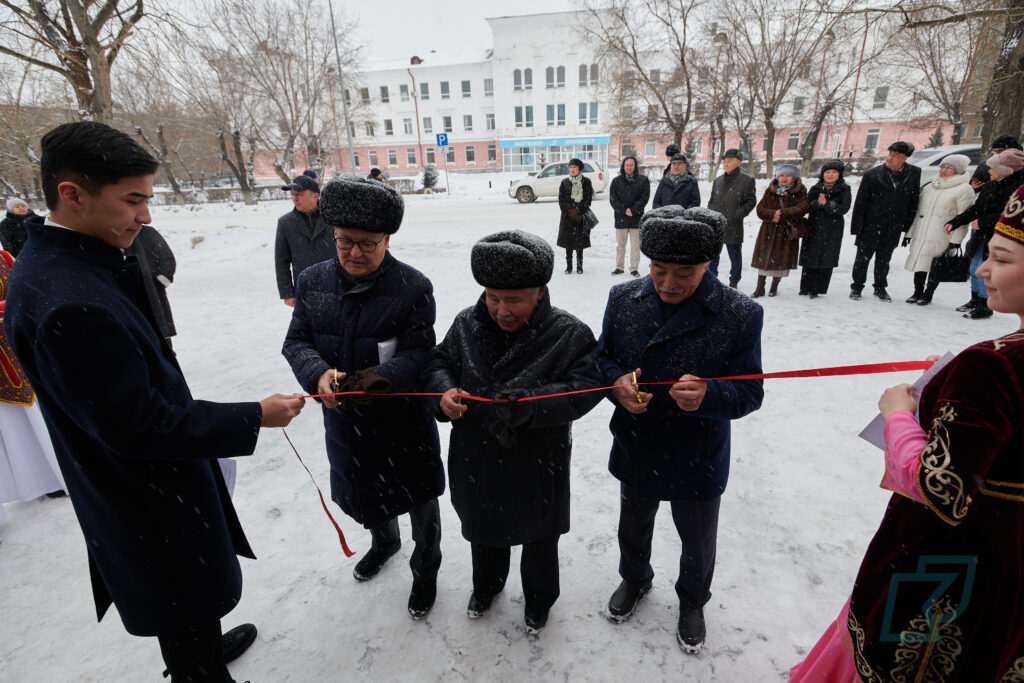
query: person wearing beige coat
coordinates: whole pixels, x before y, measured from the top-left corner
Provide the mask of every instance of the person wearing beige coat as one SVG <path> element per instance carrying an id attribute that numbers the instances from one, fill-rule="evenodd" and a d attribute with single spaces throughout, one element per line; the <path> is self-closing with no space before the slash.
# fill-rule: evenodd
<path id="1" fill-rule="evenodd" d="M 910 304 L 929 305 L 939 283 L 929 276 L 933 259 L 944 254 L 951 245 L 960 245 L 967 233 L 966 226 L 948 233 L 943 229 L 949 220 L 971 206 L 976 197 L 966 172 L 969 161 L 968 156 L 954 154 L 946 157 L 941 161 L 939 177 L 922 187 L 917 216 L 905 236 L 911 248 L 904 269 L 914 273 L 914 294 L 905 301 Z"/>

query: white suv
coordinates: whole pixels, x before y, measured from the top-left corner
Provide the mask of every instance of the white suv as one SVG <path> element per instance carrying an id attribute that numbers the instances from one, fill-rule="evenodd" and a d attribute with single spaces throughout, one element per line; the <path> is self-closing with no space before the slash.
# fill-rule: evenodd
<path id="1" fill-rule="evenodd" d="M 509 188 L 509 196 L 516 199 L 521 203 L 533 202 L 537 197 L 557 197 L 559 192 L 559 186 L 564 179 L 569 176 L 569 162 L 555 162 L 546 165 L 536 174 L 530 172 L 530 177 L 512 181 Z M 583 174 L 591 180 L 595 194 L 604 190 L 606 186 L 605 174 L 600 166 L 594 161 L 584 160 Z"/>

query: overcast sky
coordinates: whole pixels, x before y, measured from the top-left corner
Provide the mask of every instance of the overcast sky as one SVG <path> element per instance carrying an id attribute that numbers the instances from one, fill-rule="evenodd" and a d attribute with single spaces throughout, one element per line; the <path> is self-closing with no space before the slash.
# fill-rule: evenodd
<path id="1" fill-rule="evenodd" d="M 491 33 L 485 19 L 490 17 L 566 11 L 577 3 L 572 0 L 517 0 L 513 1 L 449 0 L 434 3 L 427 0 L 372 0 L 355 3 L 346 3 L 335 0 L 335 9 L 344 7 L 349 16 L 358 19 L 360 40 L 366 47 L 366 59 L 370 62 L 429 53 L 429 49 L 444 50 L 486 49 L 491 46 Z"/>

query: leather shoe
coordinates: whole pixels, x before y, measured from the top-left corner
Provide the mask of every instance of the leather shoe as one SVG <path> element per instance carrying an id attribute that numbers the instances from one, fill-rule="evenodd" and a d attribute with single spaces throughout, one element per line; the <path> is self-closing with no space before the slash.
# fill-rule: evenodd
<path id="1" fill-rule="evenodd" d="M 257 635 L 257 629 L 252 623 L 246 623 L 235 627 L 222 635 L 222 657 L 224 664 L 229 663 L 235 660 L 239 657 L 251 646 L 255 640 Z"/>
<path id="2" fill-rule="evenodd" d="M 532 635 L 537 635 L 545 626 L 547 622 L 549 614 L 549 610 L 539 611 L 535 611 L 528 608 L 525 611 L 525 625 L 527 634 Z"/>
<path id="3" fill-rule="evenodd" d="M 884 302 L 891 302 L 892 300 L 891 296 L 889 295 L 884 287 L 874 287 L 874 296 Z"/>
<path id="4" fill-rule="evenodd" d="M 470 619 L 476 619 L 482 617 L 490 608 L 494 596 L 485 596 L 479 595 L 474 591 L 471 595 L 466 611 L 467 615 Z"/>
<path id="5" fill-rule="evenodd" d="M 862 296 L 861 292 L 854 290 L 850 292 L 849 297 L 852 300 L 861 300 Z"/>
<path id="6" fill-rule="evenodd" d="M 617 268 L 611 272 L 612 275 L 616 275 L 623 274 L 625 270 Z"/>
<path id="7" fill-rule="evenodd" d="M 436 578 L 430 580 L 425 579 L 421 581 L 414 581 L 408 602 L 408 610 L 411 617 L 415 620 L 422 619 L 431 610 L 436 598 Z"/>
<path id="8" fill-rule="evenodd" d="M 630 273 L 632 277 L 639 277 L 640 274 L 638 270 L 631 270 Z"/>
<path id="9" fill-rule="evenodd" d="M 692 654 L 696 654 L 702 649 L 706 636 L 705 622 L 702 608 L 697 608 L 682 606 L 677 629 L 677 641 L 683 651 Z"/>
<path id="10" fill-rule="evenodd" d="M 397 553 L 401 546 L 400 542 L 392 549 L 383 551 L 371 548 L 356 565 L 353 571 L 354 578 L 358 581 L 367 581 L 376 576 L 390 557 Z"/>
<path id="11" fill-rule="evenodd" d="M 647 581 L 638 584 L 623 580 L 610 598 L 608 605 L 608 619 L 615 623 L 623 623 L 631 617 L 640 601 L 652 589 L 652 581 Z"/>

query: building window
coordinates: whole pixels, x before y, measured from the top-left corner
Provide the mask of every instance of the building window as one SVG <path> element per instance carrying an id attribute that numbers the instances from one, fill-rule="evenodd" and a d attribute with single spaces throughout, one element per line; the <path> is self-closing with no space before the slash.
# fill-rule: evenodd
<path id="1" fill-rule="evenodd" d="M 355 125 L 353 122 L 349 122 L 348 127 L 348 131 L 350 136 L 354 138 L 356 137 Z"/>
<path id="2" fill-rule="evenodd" d="M 368 153 L 370 167 L 378 167 L 378 156 L 376 150 L 370 150 Z"/>
<path id="3" fill-rule="evenodd" d="M 558 66 L 556 69 L 556 87 L 561 88 L 565 87 L 565 66 Z"/>
<path id="4" fill-rule="evenodd" d="M 621 146 L 621 157 L 624 158 L 628 156 L 635 156 L 634 150 L 632 144 L 632 140 L 629 138 L 623 138 Z"/>
<path id="5" fill-rule="evenodd" d="M 887 105 L 887 100 L 889 88 L 888 86 L 884 86 L 876 88 L 874 97 L 873 108 L 885 108 Z"/>
<path id="6" fill-rule="evenodd" d="M 432 133 L 432 117 L 423 117 L 423 129 L 424 133 L 428 134 Z"/>
<path id="7" fill-rule="evenodd" d="M 382 103 L 389 103 L 389 95 L 388 86 L 380 86 L 380 97 Z"/>
<path id="8" fill-rule="evenodd" d="M 645 144 L 645 157 L 652 158 L 656 156 L 656 141 L 648 139 Z"/>
<path id="9" fill-rule="evenodd" d="M 493 82 L 493 78 L 484 78 L 484 96 L 494 96 Z"/>
<path id="10" fill-rule="evenodd" d="M 495 130 L 495 113 L 485 113 L 485 126 L 486 130 Z"/>
<path id="11" fill-rule="evenodd" d="M 449 81 L 440 81 L 440 87 L 441 99 L 450 99 Z"/>
<path id="12" fill-rule="evenodd" d="M 580 102 L 578 106 L 579 106 L 578 112 L 579 111 L 578 122 L 581 126 L 587 124 L 588 120 L 588 107 L 587 103 Z"/>
<path id="13" fill-rule="evenodd" d="M 798 150 L 800 141 L 800 133 L 796 132 L 789 134 L 788 142 L 787 147 L 787 152 L 794 152 Z"/>
<path id="14" fill-rule="evenodd" d="M 532 68 L 525 68 L 523 75 L 523 90 L 532 90 Z"/>
<path id="15" fill-rule="evenodd" d="M 471 97 L 471 80 L 461 80 L 461 92 L 463 98 L 467 98 Z"/>
<path id="16" fill-rule="evenodd" d="M 420 94 L 421 100 L 430 100 L 429 93 L 429 84 L 426 82 L 420 82 Z"/>
<path id="17" fill-rule="evenodd" d="M 407 164 L 410 166 L 416 166 L 416 155 L 415 148 L 407 148 Z"/>
<path id="18" fill-rule="evenodd" d="M 360 88 L 360 96 L 362 104 L 370 104 L 370 98 L 369 89 L 364 87 L 365 88 Z"/>
<path id="19" fill-rule="evenodd" d="M 588 84 L 588 65 L 582 63 L 579 67 L 579 87 L 586 87 Z"/>
<path id="20" fill-rule="evenodd" d="M 390 136 L 394 134 L 392 120 L 390 119 L 384 119 L 384 128 L 386 136 Z"/>
<path id="21" fill-rule="evenodd" d="M 651 69 L 649 74 L 649 78 L 652 84 L 658 85 L 661 81 L 661 74 L 660 69 Z"/>
<path id="22" fill-rule="evenodd" d="M 514 89 L 516 91 L 522 90 L 522 73 L 520 69 L 515 69 L 513 73 Z"/>
<path id="23" fill-rule="evenodd" d="M 463 120 L 464 132 L 472 132 L 473 128 L 473 120 L 472 115 L 464 115 Z"/>
<path id="24" fill-rule="evenodd" d="M 400 101 L 404 102 L 408 102 L 410 98 L 409 89 L 408 84 L 400 84 Z"/>
<path id="25" fill-rule="evenodd" d="M 689 140 L 694 158 L 699 158 L 702 154 L 703 138 L 702 137 L 698 138 Z"/>
<path id="26" fill-rule="evenodd" d="M 555 126 L 555 105 L 550 104 L 546 106 L 547 118 L 547 126 Z"/>
<path id="27" fill-rule="evenodd" d="M 565 104 L 557 104 L 557 126 L 564 126 L 566 122 L 565 119 Z"/>
<path id="28" fill-rule="evenodd" d="M 355 165 L 357 169 L 360 165 L 358 152 L 353 152 L 353 157 Z"/>
<path id="29" fill-rule="evenodd" d="M 545 69 L 546 84 L 546 88 L 551 89 L 555 88 L 555 71 L 553 67 L 550 66 Z"/>
<path id="30" fill-rule="evenodd" d="M 598 86 L 598 65 L 595 63 L 590 65 L 590 86 Z"/>
<path id="31" fill-rule="evenodd" d="M 983 125 L 984 125 L 982 121 L 978 121 L 975 125 L 972 137 L 975 138 L 980 138 L 982 135 Z"/>
<path id="32" fill-rule="evenodd" d="M 496 162 L 496 145 L 490 144 L 487 148 L 487 162 Z"/>
<path id="33" fill-rule="evenodd" d="M 793 104 L 793 115 L 797 116 L 802 114 L 804 110 L 806 99 L 805 97 L 795 97 Z"/>
<path id="34" fill-rule="evenodd" d="M 700 66 L 697 71 L 697 80 L 699 85 L 707 84 L 710 79 L 710 67 L 706 66 Z"/>
<path id="35" fill-rule="evenodd" d="M 741 107 L 741 115 L 745 117 L 753 117 L 753 100 L 743 100 Z"/>
<path id="36" fill-rule="evenodd" d="M 475 150 L 474 146 L 467 146 L 465 149 L 466 163 L 475 163 Z"/>
<path id="37" fill-rule="evenodd" d="M 443 129 L 445 133 L 449 133 L 453 132 L 452 121 L 452 116 L 442 116 L 443 124 Z"/>
<path id="38" fill-rule="evenodd" d="M 515 128 L 523 127 L 523 106 L 516 106 L 514 109 L 514 114 Z"/>
<path id="39" fill-rule="evenodd" d="M 397 154 L 395 149 L 387 149 L 388 161 L 388 166 L 397 166 Z"/>
<path id="40" fill-rule="evenodd" d="M 349 90 L 346 88 L 343 92 L 343 98 L 346 105 L 351 105 L 351 101 L 350 94 Z"/>
<path id="41" fill-rule="evenodd" d="M 763 153 L 767 154 L 768 150 L 768 136 L 766 135 L 763 140 L 762 149 Z"/>
<path id="42" fill-rule="evenodd" d="M 697 101 L 694 105 L 694 116 L 698 118 L 704 118 L 707 114 L 707 110 L 706 103 L 702 101 Z"/>
<path id="43" fill-rule="evenodd" d="M 525 127 L 531 127 L 534 125 L 533 118 L 533 106 L 525 106 Z"/>
<path id="44" fill-rule="evenodd" d="M 455 154 L 453 146 L 448 146 L 447 148 L 446 161 L 449 163 L 455 163 Z"/>
<path id="45" fill-rule="evenodd" d="M 374 137 L 375 132 L 373 123 L 366 123 L 365 128 L 366 136 L 370 137 Z"/>
<path id="46" fill-rule="evenodd" d="M 598 122 L 598 102 L 590 102 L 589 105 L 589 123 L 592 125 L 596 125 Z"/>
<path id="47" fill-rule="evenodd" d="M 426 147 L 425 150 L 425 160 L 427 164 L 434 164 L 435 162 L 434 151 L 434 147 Z"/>
<path id="48" fill-rule="evenodd" d="M 405 134 L 410 135 L 413 133 L 413 122 L 411 118 L 403 118 L 403 128 Z"/>
<path id="49" fill-rule="evenodd" d="M 872 128 L 868 130 L 865 142 L 864 151 L 865 154 L 872 154 L 877 152 L 880 134 L 880 128 Z"/>

